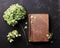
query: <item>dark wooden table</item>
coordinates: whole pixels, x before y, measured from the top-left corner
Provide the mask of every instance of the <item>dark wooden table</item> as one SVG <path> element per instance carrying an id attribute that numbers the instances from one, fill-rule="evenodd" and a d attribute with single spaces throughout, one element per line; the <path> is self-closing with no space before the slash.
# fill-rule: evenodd
<path id="1" fill-rule="evenodd" d="M 60 0 L 0 0 L 0 48 L 60 48 L 60 14 L 59 13 L 60 13 Z M 21 25 L 24 27 L 26 25 L 24 24 L 27 21 L 27 18 L 26 18 L 18 23 L 15 27 L 12 27 L 8 25 L 3 19 L 3 13 L 11 4 L 16 3 L 23 5 L 27 11 L 27 13 L 48 13 L 49 14 L 49 19 L 50 21 L 49 21 L 50 27 L 49 27 L 50 28 L 49 31 L 53 33 L 53 39 L 49 42 L 48 43 L 28 43 L 28 45 L 27 45 L 27 41 L 23 33 L 22 29 L 21 29 Z M 19 31 L 19 33 L 21 33 L 22 34 L 22 37 L 21 38 L 18 38 L 18 40 L 15 41 L 14 43 L 11 44 L 7 41 L 6 35 L 8 34 L 8 32 L 12 31 L 13 29 L 17 29 Z M 27 33 L 28 33 L 27 29 L 25 31 L 27 36 Z M 54 43 L 51 43 L 51 41 Z M 27 16 L 27 15 L 26 16 Z M 20 24 L 21 24 L 21 25 Z"/>

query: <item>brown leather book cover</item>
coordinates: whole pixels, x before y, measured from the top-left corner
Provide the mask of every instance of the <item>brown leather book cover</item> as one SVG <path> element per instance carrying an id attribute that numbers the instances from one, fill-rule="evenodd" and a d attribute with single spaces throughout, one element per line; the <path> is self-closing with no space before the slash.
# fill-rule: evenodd
<path id="1" fill-rule="evenodd" d="M 29 42 L 48 42 L 48 38 L 47 35 L 49 32 L 49 18 L 48 14 L 28 14 L 28 22 L 29 26 L 28 33 L 28 38 Z"/>

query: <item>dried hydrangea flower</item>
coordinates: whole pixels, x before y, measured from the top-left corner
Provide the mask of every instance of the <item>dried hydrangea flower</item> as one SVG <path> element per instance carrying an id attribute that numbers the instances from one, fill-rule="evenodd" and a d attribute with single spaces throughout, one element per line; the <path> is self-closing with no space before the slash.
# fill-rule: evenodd
<path id="1" fill-rule="evenodd" d="M 7 36 L 7 38 L 10 43 L 14 41 L 13 39 L 17 37 L 21 36 L 21 34 L 19 34 L 17 30 L 12 30 L 14 31 L 9 32 Z"/>
<path id="2" fill-rule="evenodd" d="M 5 21 L 6 21 L 8 25 L 15 26 L 18 22 L 18 20 L 24 19 L 26 14 L 26 11 L 23 6 L 22 6 L 18 4 L 12 4 L 4 13 L 3 17 Z"/>

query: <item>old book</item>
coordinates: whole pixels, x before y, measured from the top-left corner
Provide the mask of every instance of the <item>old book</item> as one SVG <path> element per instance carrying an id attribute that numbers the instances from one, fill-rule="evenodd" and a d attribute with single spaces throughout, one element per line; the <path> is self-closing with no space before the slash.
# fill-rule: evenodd
<path id="1" fill-rule="evenodd" d="M 29 23 L 28 27 L 29 25 L 28 32 L 28 38 L 29 42 L 48 42 L 48 38 L 47 35 L 49 32 L 49 18 L 48 14 L 28 14 L 28 25 Z"/>

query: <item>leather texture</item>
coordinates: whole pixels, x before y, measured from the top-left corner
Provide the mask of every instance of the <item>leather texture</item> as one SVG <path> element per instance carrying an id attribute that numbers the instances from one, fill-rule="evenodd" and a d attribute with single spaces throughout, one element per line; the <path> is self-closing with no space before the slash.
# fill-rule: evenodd
<path id="1" fill-rule="evenodd" d="M 48 39 L 47 35 L 49 32 L 49 19 L 48 14 L 30 14 L 28 15 L 29 23 L 29 40 L 32 42 L 48 42 Z"/>

